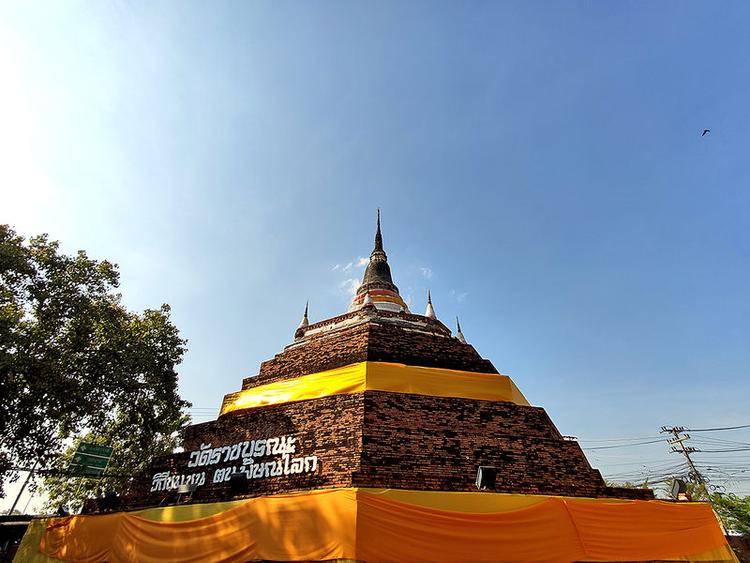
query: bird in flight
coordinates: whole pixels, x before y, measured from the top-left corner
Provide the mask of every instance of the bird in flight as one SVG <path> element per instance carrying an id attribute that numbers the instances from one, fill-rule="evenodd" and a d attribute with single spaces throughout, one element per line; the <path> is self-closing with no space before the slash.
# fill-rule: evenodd
<path id="1" fill-rule="evenodd" d="M 704 136 L 709 133 L 710 133 L 710 129 L 704 129 L 701 136 L 703 137 Z"/>

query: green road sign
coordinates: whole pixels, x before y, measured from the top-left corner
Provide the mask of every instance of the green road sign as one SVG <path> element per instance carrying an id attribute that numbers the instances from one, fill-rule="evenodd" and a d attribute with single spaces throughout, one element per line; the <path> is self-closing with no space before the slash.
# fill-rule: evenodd
<path id="1" fill-rule="evenodd" d="M 102 468 L 95 468 L 79 465 L 71 464 L 68 469 L 69 474 L 76 476 L 85 476 L 100 477 L 103 475 L 104 469 Z"/>
<path id="2" fill-rule="evenodd" d="M 80 443 L 70 462 L 69 468 L 69 472 L 77 475 L 94 476 L 101 476 L 106 468 L 109 462 L 113 452 L 113 448 L 108 446 L 103 446 L 86 443 Z"/>
<path id="3" fill-rule="evenodd" d="M 109 458 L 107 458 L 96 456 L 92 456 L 84 454 L 76 453 L 71 460 L 71 464 L 75 465 L 79 465 L 104 469 L 108 464 Z"/>
<path id="4" fill-rule="evenodd" d="M 111 458 L 113 452 L 113 448 L 109 446 L 104 446 L 86 443 L 80 443 L 77 449 L 77 453 L 83 454 L 87 454 L 100 457 Z"/>

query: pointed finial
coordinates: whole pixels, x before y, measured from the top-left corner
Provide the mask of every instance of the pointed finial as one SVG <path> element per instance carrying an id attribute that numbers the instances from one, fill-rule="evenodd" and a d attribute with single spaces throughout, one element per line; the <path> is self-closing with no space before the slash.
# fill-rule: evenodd
<path id="1" fill-rule="evenodd" d="M 426 310 L 424 316 L 425 316 L 432 319 L 437 319 L 432 303 L 430 290 L 428 288 L 428 298 Z"/>
<path id="2" fill-rule="evenodd" d="M 380 213 L 380 209 L 378 207 L 377 212 L 376 234 L 375 237 L 375 245 L 373 253 L 378 251 L 383 252 L 383 245 L 381 229 Z"/>
<path id="3" fill-rule="evenodd" d="M 457 315 L 456 320 L 457 332 L 456 337 L 461 343 L 465 344 L 467 343 L 465 338 L 462 332 L 458 316 Z"/>
<path id="4" fill-rule="evenodd" d="M 298 329 L 305 328 L 309 325 L 308 315 L 309 301 L 307 299 L 304 312 L 303 317 L 298 327 Z"/>

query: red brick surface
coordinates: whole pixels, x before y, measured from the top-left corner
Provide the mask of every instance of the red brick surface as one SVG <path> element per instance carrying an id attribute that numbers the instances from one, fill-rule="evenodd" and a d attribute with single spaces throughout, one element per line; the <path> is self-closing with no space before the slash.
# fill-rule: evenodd
<path id="1" fill-rule="evenodd" d="M 319 456 L 319 467 L 315 474 L 274 477 L 250 481 L 252 496 L 318 488 L 355 486 L 426 490 L 474 491 L 477 466 L 490 465 L 498 468 L 495 492 L 576 496 L 650 498 L 649 492 L 608 489 L 598 471 L 591 468 L 577 443 L 564 440 L 543 409 L 506 403 L 368 391 L 364 394 L 342 395 L 230 413 L 215 421 L 189 427 L 186 432 L 185 453 L 156 460 L 150 473 L 133 491 L 139 498 L 137 505 L 159 504 L 166 493 L 147 494 L 151 474 L 172 468 L 185 474 L 189 451 L 199 449 L 204 442 L 215 446 L 228 445 L 248 439 L 282 435 L 296 436 L 299 454 Z M 208 484 L 197 491 L 195 500 L 206 501 L 228 498 L 229 486 Z"/>
<path id="2" fill-rule="evenodd" d="M 564 440 L 543 409 L 509 403 L 368 391 L 360 394 L 335 396 L 233 412 L 213 421 L 188 427 L 185 431 L 185 453 L 155 459 L 150 472 L 131 487 L 130 506 L 144 506 L 169 502 L 166 492 L 150 493 L 152 475 L 168 469 L 179 475 L 201 470 L 187 467 L 190 451 L 198 450 L 204 443 L 217 447 L 249 440 L 289 435 L 297 438 L 297 455 L 318 456 L 316 472 L 249 480 L 251 496 L 310 489 L 353 486 L 427 490 L 474 491 L 478 465 L 490 465 L 498 468 L 495 492 L 629 498 L 653 498 L 652 491 L 608 488 L 597 470 L 591 468 L 577 442 Z M 371 307 L 297 330 L 295 342 L 271 360 L 262 363 L 259 376 L 245 379 L 242 389 L 365 361 L 382 361 L 496 374 L 494 366 L 480 356 L 472 346 L 459 342 L 441 322 L 410 314 L 377 312 Z M 205 467 L 207 482 L 194 493 L 193 501 L 209 501 L 229 498 L 229 484 L 212 484 L 215 469 L 233 466 L 232 462 Z"/>
<path id="3" fill-rule="evenodd" d="M 421 321 L 430 324 L 425 329 L 417 331 L 405 324 L 394 324 L 399 318 L 407 320 L 416 316 L 380 312 L 377 318 L 343 330 L 303 338 L 270 360 L 263 362 L 257 376 L 246 378 L 243 382 L 243 390 L 259 385 L 319 372 L 354 363 L 365 361 L 391 362 L 424 367 L 435 367 L 485 373 L 498 373 L 491 362 L 482 358 L 470 344 L 463 344 L 451 336 L 449 330 L 441 323 L 420 317 Z M 357 317 L 358 312 L 338 318 L 338 319 Z M 318 325 L 310 325 L 309 330 Z"/>
<path id="4" fill-rule="evenodd" d="M 202 442 L 215 447 L 234 444 L 246 440 L 265 438 L 273 436 L 290 435 L 297 438 L 297 454 L 318 456 L 318 469 L 315 473 L 272 477 L 249 481 L 252 496 L 280 493 L 297 490 L 352 486 L 351 475 L 359 469 L 361 453 L 361 433 L 364 410 L 364 396 L 360 395 L 340 395 L 313 400 L 234 412 L 213 421 L 187 427 L 185 432 L 184 453 L 157 458 L 146 476 L 133 486 L 131 492 L 137 499 L 133 500 L 132 505 L 147 505 L 158 504 L 168 495 L 163 492 L 149 493 L 152 475 L 157 472 L 174 469 L 176 473 L 189 473 L 201 469 L 187 469 L 189 452 L 200 448 Z M 222 500 L 228 497 L 229 484 L 215 485 L 208 483 L 197 489 L 194 499 L 200 501 Z M 206 469 L 207 478 L 213 477 L 214 469 L 230 465 L 221 463 Z"/>
<path id="5" fill-rule="evenodd" d="M 432 397 L 367 391 L 365 398 L 365 412 L 361 469 L 354 479 L 354 485 L 373 487 L 466 491 L 476 490 L 475 481 L 478 465 L 486 465 L 498 467 L 495 491 L 499 492 L 580 496 L 613 496 L 613 492 L 607 489 L 599 472 L 591 468 L 577 442 L 564 440 L 543 409 L 512 404 L 468 399 Z"/>

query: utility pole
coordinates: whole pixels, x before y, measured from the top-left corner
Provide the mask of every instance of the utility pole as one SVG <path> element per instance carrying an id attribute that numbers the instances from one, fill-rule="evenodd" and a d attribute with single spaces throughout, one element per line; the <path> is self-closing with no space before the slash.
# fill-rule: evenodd
<path id="1" fill-rule="evenodd" d="M 14 502 L 10 509 L 7 513 L 8 515 L 12 515 L 28 483 L 36 469 L 39 462 L 38 457 L 33 466 L 29 472 L 27 477 L 18 493 Z"/>
<path id="2" fill-rule="evenodd" d="M 684 442 L 690 439 L 690 435 L 685 432 L 685 427 L 672 427 L 662 426 L 659 433 L 668 433 L 673 435 L 673 438 L 667 439 L 667 443 L 671 445 L 671 452 L 676 453 L 680 453 L 684 455 L 690 469 L 689 477 L 697 483 L 702 486 L 706 499 L 711 505 L 725 530 L 727 527 L 727 523 L 722 515 L 716 509 L 713 498 L 709 493 L 707 483 L 691 458 L 689 454 L 701 451 L 696 448 L 684 445 Z"/>
<path id="3" fill-rule="evenodd" d="M 671 451 L 675 453 L 680 453 L 684 455 L 690 469 L 689 477 L 696 482 L 706 488 L 706 482 L 699 470 L 698 470 L 689 454 L 699 451 L 695 448 L 689 446 L 685 446 L 684 442 L 690 439 L 689 434 L 680 435 L 686 430 L 684 427 L 672 427 L 662 426 L 659 433 L 668 433 L 673 435 L 674 437 L 667 440 L 667 443 L 672 446 Z"/>

